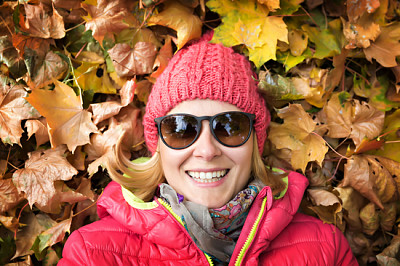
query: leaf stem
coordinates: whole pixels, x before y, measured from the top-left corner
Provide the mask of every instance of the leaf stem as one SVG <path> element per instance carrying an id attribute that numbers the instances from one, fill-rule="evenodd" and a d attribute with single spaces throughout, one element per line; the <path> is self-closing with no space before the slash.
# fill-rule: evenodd
<path id="1" fill-rule="evenodd" d="M 97 202 L 99 198 L 100 198 L 103 193 L 103 190 L 102 192 L 96 200 L 96 201 L 92 203 L 92 204 L 80 211 L 74 214 L 73 214 L 71 218 L 72 218 L 80 214 L 94 206 Z"/>
<path id="2" fill-rule="evenodd" d="M 331 150 L 340 157 L 342 158 L 349 159 L 347 160 L 351 159 L 347 157 L 343 155 L 342 155 L 339 153 L 334 149 L 333 148 L 324 138 L 315 132 L 310 132 L 313 134 L 317 136 L 322 139 Z"/>
<path id="3" fill-rule="evenodd" d="M 21 217 L 22 212 L 24 209 L 29 203 L 29 200 L 21 209 L 18 216 L 17 221 L 19 225 L 19 221 Z M 14 239 L 16 239 L 17 231 L 18 231 L 18 227 L 17 227 L 14 233 Z"/>

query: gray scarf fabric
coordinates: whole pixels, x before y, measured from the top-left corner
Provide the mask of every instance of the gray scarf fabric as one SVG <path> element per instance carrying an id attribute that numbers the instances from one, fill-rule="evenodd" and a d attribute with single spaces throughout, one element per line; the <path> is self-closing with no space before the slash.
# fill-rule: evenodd
<path id="1" fill-rule="evenodd" d="M 183 219 L 185 226 L 191 237 L 198 247 L 204 252 L 215 257 L 222 262 L 229 262 L 234 250 L 238 238 L 244 223 L 245 219 L 241 219 L 240 224 L 234 226 L 239 227 L 234 229 L 234 234 L 221 234 L 221 231 L 214 228 L 214 221 L 207 207 L 202 205 L 185 200 L 181 202 L 175 190 L 167 184 L 164 183 L 160 185 L 160 197 L 167 201 L 171 206 L 173 211 Z M 256 194 L 265 186 L 260 180 L 253 180 L 249 185 L 251 185 L 253 190 L 256 188 Z M 247 215 L 251 203 L 246 202 L 245 213 L 242 212 L 240 215 Z"/>

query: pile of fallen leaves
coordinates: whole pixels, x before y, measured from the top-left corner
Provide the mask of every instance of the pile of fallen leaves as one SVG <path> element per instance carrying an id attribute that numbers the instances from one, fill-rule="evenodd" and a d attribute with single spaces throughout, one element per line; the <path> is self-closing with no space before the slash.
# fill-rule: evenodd
<path id="1" fill-rule="evenodd" d="M 70 232 L 97 219 L 95 202 L 109 181 L 104 164 L 119 136 L 126 131 L 123 141 L 126 154 L 132 158 L 149 155 L 143 140 L 142 116 L 151 87 L 174 53 L 191 40 L 198 38 L 207 30 L 214 29 L 213 42 L 228 46 L 245 55 L 252 61 L 259 78 L 259 89 L 264 93 L 273 114 L 264 160 L 270 165 L 300 171 L 308 177 L 310 184 L 302 203 L 302 211 L 335 225 L 344 232 L 360 264 L 398 265 L 400 250 L 399 218 L 400 158 L 400 68 L 396 58 L 400 53 L 400 3 L 394 0 L 342 0 L 334 1 L 312 0 L 179 0 L 174 1 L 130 0 L 20 0 L 10 2 L 4 1 L 0 7 L 0 164 L 0 264 L 19 263 L 52 265 L 59 260 L 63 246 Z"/>

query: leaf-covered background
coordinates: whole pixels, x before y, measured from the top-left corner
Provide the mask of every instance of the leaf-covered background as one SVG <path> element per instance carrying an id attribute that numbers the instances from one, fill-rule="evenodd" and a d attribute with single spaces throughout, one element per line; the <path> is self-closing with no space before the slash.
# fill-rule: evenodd
<path id="1" fill-rule="evenodd" d="M 149 155 L 144 143 L 141 120 L 151 87 L 174 53 L 191 40 L 200 37 L 206 30 L 215 29 L 213 41 L 231 47 L 251 60 L 259 79 L 259 87 L 268 103 L 273 116 L 263 159 L 270 165 L 295 170 L 304 173 L 311 182 L 301 206 L 302 211 L 335 225 L 344 232 L 361 265 L 399 265 L 400 249 L 399 219 L 400 157 L 400 69 L 397 57 L 400 53 L 400 3 L 393 0 L 216 0 L 142 1 L 124 0 L 20 0 L 1 2 L 0 11 L 0 193 L 0 264 L 52 265 L 58 262 L 64 244 L 70 232 L 97 219 L 95 202 L 109 181 L 104 164 L 119 136 L 127 131 L 123 140 L 124 152 L 133 159 Z"/>

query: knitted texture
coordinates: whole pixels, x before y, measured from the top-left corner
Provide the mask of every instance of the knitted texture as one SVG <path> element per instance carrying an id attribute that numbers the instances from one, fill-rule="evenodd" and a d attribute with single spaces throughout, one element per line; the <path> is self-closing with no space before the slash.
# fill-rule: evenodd
<path id="1" fill-rule="evenodd" d="M 222 45 L 209 43 L 212 37 L 213 32 L 208 32 L 202 36 L 202 38 L 187 45 L 175 54 L 164 71 L 157 79 L 149 96 L 143 121 L 145 141 L 150 151 L 154 153 L 156 149 L 158 140 L 158 134 L 156 125 L 154 119 L 158 117 L 164 116 L 179 103 L 186 100 L 203 99 L 209 99 L 227 102 L 236 106 L 244 112 L 255 114 L 256 116 L 254 127 L 257 137 L 259 152 L 262 153 L 266 136 L 266 130 L 270 121 L 270 115 L 265 105 L 264 100 L 257 90 L 257 86 L 253 76 L 256 75 L 252 72 L 250 64 L 245 57 Z"/>

